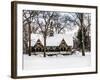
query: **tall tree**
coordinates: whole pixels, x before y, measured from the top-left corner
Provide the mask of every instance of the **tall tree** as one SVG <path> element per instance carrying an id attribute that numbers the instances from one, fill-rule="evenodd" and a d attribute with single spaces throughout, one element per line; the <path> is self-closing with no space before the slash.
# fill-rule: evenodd
<path id="1" fill-rule="evenodd" d="M 22 45 L 26 45 L 26 48 L 25 49 L 28 50 L 29 56 L 31 56 L 31 24 L 33 20 L 34 16 L 38 15 L 37 14 L 37 12 L 36 11 L 28 10 L 23 10 L 23 31 L 24 33 L 23 38 L 23 42 L 24 44 Z M 28 26 L 28 28 L 25 27 Z M 27 28 L 28 30 L 29 31 L 26 30 Z M 29 41 L 29 45 L 28 43 Z M 26 34 L 26 35 L 25 36 L 25 34 Z M 27 38 L 27 36 L 28 36 L 28 37 Z M 29 49 L 27 49 L 27 48 L 28 48 Z M 26 50 L 26 52 L 27 52 L 27 51 Z"/>
<path id="2" fill-rule="evenodd" d="M 81 25 L 80 28 L 81 26 L 82 38 L 82 55 L 85 56 L 85 50 L 84 37 L 84 33 L 83 29 L 84 31 L 83 22 L 83 13 L 78 14 L 79 16 L 80 21 Z"/>
<path id="3" fill-rule="evenodd" d="M 82 41 L 81 43 L 82 40 L 82 30 L 83 32 L 84 40 L 85 51 L 86 50 L 90 51 L 90 45 L 91 47 L 90 42 L 91 44 L 90 35 L 90 24 L 91 26 L 90 20 L 91 22 L 90 18 L 90 14 L 86 14 L 85 12 L 83 19 L 84 21 L 83 22 L 83 30 L 82 29 L 82 28 L 79 28 L 77 36 L 78 41 L 80 42 L 79 46 L 80 46 L 81 49 L 82 47 Z"/>
<path id="4" fill-rule="evenodd" d="M 46 41 L 48 34 L 49 36 L 49 31 L 50 29 L 53 25 L 54 19 L 56 15 L 55 12 L 45 11 L 40 11 L 39 13 L 35 18 L 36 24 L 37 22 L 39 29 L 40 27 L 40 32 L 42 33 L 44 40 L 44 57 L 46 57 Z"/>

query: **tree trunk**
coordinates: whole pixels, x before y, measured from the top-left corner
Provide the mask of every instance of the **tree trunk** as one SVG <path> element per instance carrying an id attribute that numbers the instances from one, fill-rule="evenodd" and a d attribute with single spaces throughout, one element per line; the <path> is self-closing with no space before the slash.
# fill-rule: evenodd
<path id="1" fill-rule="evenodd" d="M 44 55 L 42 56 L 46 57 L 46 35 L 44 35 Z"/>
<path id="2" fill-rule="evenodd" d="M 82 56 L 85 56 L 85 46 L 84 41 L 84 37 L 83 24 L 83 13 L 81 13 L 81 23 L 82 35 Z"/>
<path id="3" fill-rule="evenodd" d="M 28 42 L 23 43 L 25 44 L 25 52 L 27 55 L 28 51 Z"/>
<path id="4" fill-rule="evenodd" d="M 29 52 L 29 56 L 31 56 L 31 27 L 29 22 L 29 50 L 28 50 Z"/>
<path id="5" fill-rule="evenodd" d="M 82 29 L 82 56 L 85 56 L 85 48 L 84 41 L 84 37 L 83 26 Z"/>

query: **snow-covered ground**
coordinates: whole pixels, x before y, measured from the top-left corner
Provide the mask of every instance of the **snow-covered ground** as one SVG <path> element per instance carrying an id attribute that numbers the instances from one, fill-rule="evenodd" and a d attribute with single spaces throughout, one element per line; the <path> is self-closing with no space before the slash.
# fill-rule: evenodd
<path id="1" fill-rule="evenodd" d="M 39 70 L 44 69 L 58 69 L 67 68 L 71 68 L 72 66 L 72 68 L 87 67 L 91 66 L 91 55 L 89 54 L 92 54 L 88 52 L 87 51 L 86 56 L 82 56 L 81 54 L 83 53 L 77 53 L 77 54 L 62 56 L 64 55 L 53 56 L 49 57 L 51 56 L 48 57 L 48 56 L 44 58 L 43 56 L 39 55 L 37 56 L 33 55 L 29 56 L 25 54 L 23 56 L 23 69 L 26 70 L 37 70 L 41 69 Z"/>

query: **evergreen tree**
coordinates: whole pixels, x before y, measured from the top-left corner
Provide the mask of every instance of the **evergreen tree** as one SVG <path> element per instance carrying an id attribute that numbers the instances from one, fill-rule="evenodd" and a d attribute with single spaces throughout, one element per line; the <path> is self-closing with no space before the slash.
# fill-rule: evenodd
<path id="1" fill-rule="evenodd" d="M 86 34 L 87 32 L 87 31 L 84 27 L 83 30 L 84 42 L 85 50 L 90 51 L 90 42 L 91 44 L 90 40 L 90 36 Z M 79 28 L 78 32 L 77 36 L 76 36 L 79 44 L 77 46 L 78 49 L 82 50 L 82 30 L 80 29 Z"/>

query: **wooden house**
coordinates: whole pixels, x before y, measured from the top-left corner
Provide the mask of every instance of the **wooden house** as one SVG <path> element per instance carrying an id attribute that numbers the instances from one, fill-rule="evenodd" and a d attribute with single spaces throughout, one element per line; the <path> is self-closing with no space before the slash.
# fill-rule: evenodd
<path id="1" fill-rule="evenodd" d="M 43 52 L 44 48 L 42 43 L 41 43 L 40 39 L 38 39 L 34 46 L 32 48 L 32 52 Z"/>
<path id="2" fill-rule="evenodd" d="M 57 34 L 55 35 L 50 37 L 48 36 L 46 40 L 46 52 L 58 52 L 65 51 L 66 52 L 71 50 L 71 46 L 73 45 L 72 41 L 73 43 L 73 39 L 69 36 L 71 35 L 66 36 L 68 35 Z M 32 52 L 43 52 L 44 50 L 44 40 L 42 35 L 38 34 L 32 34 L 34 35 L 30 37 L 32 37 L 31 43 L 33 44 L 31 44 L 32 50 Z"/>
<path id="3" fill-rule="evenodd" d="M 64 39 L 63 38 L 59 46 L 60 51 L 67 51 L 68 46 Z"/>

